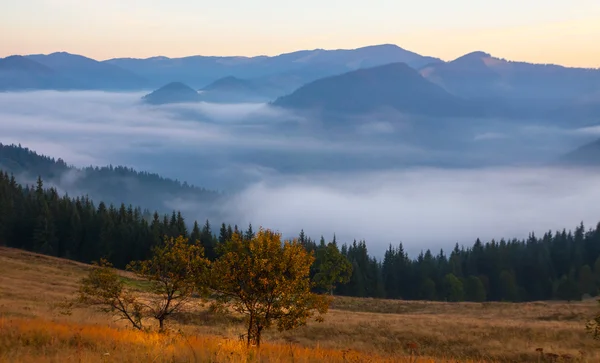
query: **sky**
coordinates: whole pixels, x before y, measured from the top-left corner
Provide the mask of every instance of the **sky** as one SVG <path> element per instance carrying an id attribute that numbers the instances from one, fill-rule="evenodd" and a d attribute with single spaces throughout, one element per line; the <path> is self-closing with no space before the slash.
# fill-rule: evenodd
<path id="1" fill-rule="evenodd" d="M 376 44 L 392 43 L 417 53 L 450 60 L 472 51 L 481 50 L 506 59 L 584 67 L 600 67 L 600 0 L 509 0 L 492 2 L 477 0 L 437 0 L 405 2 L 384 0 L 307 0 L 296 2 L 269 0 L 222 0 L 218 1 L 190 0 L 0 0 L 0 57 L 16 54 L 48 53 L 62 51 L 81 54 L 100 60 L 121 57 L 145 58 L 159 55 L 173 57 L 196 55 L 275 55 L 301 49 L 347 49 Z"/>

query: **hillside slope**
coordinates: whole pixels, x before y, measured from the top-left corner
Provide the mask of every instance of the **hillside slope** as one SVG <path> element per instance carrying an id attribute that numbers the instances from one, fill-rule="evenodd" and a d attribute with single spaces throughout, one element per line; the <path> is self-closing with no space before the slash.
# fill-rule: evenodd
<path id="1" fill-rule="evenodd" d="M 416 71 L 403 63 L 394 63 L 381 66 L 349 72 L 341 75 L 324 78 L 305 85 L 289 95 L 277 99 L 273 104 L 280 107 L 299 110 L 316 110 L 348 114 L 364 114 L 386 107 L 411 114 L 455 116 L 476 113 L 466 102 L 450 94 L 441 88 L 425 79 Z"/>
<path id="2" fill-rule="evenodd" d="M 424 77 L 456 95 L 472 98 L 490 98 L 495 97 L 526 100 L 530 102 L 534 100 L 563 100 L 575 99 L 596 93 L 600 90 L 600 70 L 596 69 L 572 68 L 555 65 L 509 61 L 495 57 L 485 52 L 472 52 L 447 63 L 436 63 L 423 68 L 419 71 Z"/>
<path id="3" fill-rule="evenodd" d="M 185 84 L 178 82 L 172 82 L 142 97 L 143 102 L 148 104 L 157 105 L 179 103 L 189 103 L 201 101 L 199 93 Z"/>
<path id="4" fill-rule="evenodd" d="M 64 160 L 51 158 L 41 155 L 25 147 L 14 145 L 4 145 L 0 143 L 0 170 L 14 174 L 19 182 L 34 185 L 38 176 L 42 177 L 48 184 L 56 187 L 61 191 L 66 191 L 72 196 L 88 195 L 93 199 L 118 205 L 122 203 L 143 206 L 141 207 L 168 213 L 172 210 L 166 203 L 178 200 L 193 200 L 200 206 L 212 203 L 220 197 L 219 193 L 170 179 L 161 177 L 157 174 L 136 171 L 130 168 L 120 166 L 88 167 L 81 169 L 70 166 Z"/>
<path id="5" fill-rule="evenodd" d="M 324 323 L 312 323 L 307 327 L 283 334 L 274 329 L 268 330 L 261 355 L 278 362 L 346 362 L 350 361 L 391 362 L 480 362 L 483 356 L 490 362 L 515 361 L 537 361 L 539 355 L 534 349 L 542 346 L 545 351 L 577 357 L 583 352 L 588 362 L 597 361 L 600 357 L 594 340 L 586 336 L 582 321 L 595 314 L 597 305 L 594 301 L 579 303 L 541 302 L 521 304 L 495 303 L 436 303 L 336 297 Z M 111 361 L 128 362 L 144 361 L 149 355 L 162 362 L 172 361 L 175 356 L 185 362 L 204 357 L 208 360 L 230 361 L 231 357 L 247 359 L 244 348 L 237 344 L 237 334 L 245 329 L 238 317 L 213 315 L 199 304 L 184 314 L 178 315 L 171 323 L 172 328 L 183 333 L 170 335 L 163 341 L 159 335 L 134 331 L 127 328 L 123 321 L 116 321 L 98 310 L 77 304 L 69 310 L 66 303 L 74 297 L 80 280 L 90 270 L 88 265 L 0 246 L 0 362 L 33 362 L 40 363 L 81 361 L 90 363 Z M 411 342 L 418 344 L 420 357 L 410 357 L 410 350 L 405 347 Z M 128 273 L 120 272 L 129 287 L 139 287 Z M 482 333 L 489 338 L 480 339 Z"/>
<path id="6" fill-rule="evenodd" d="M 141 89 L 147 86 L 146 80 L 133 72 L 121 68 L 115 65 L 97 61 L 83 56 L 64 52 L 57 52 L 50 54 L 40 54 L 27 56 L 28 59 L 35 61 L 53 70 L 62 76 L 76 81 L 76 88 L 82 89 L 105 90 L 124 90 Z"/>

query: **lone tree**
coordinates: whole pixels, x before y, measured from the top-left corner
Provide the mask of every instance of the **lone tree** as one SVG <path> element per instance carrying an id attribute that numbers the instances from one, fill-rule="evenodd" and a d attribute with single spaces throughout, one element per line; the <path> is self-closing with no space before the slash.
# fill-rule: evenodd
<path id="1" fill-rule="evenodd" d="M 314 259 L 297 240 L 281 242 L 280 233 L 260 229 L 251 239 L 234 232 L 231 240 L 222 245 L 221 256 L 212 266 L 213 287 L 217 294 L 216 307 L 230 306 L 239 313 L 246 315 L 248 323 L 246 339 L 248 346 L 254 343 L 259 347 L 263 330 L 276 324 L 279 331 L 289 330 L 306 324 L 309 319 L 317 313 L 316 321 L 323 322 L 323 315 L 327 312 L 330 301 L 329 297 L 310 292 L 313 285 L 309 276 L 310 267 Z"/>
<path id="2" fill-rule="evenodd" d="M 99 260 L 101 261 L 92 263 L 95 267 L 89 272 L 88 276 L 82 279 L 79 291 L 79 301 L 91 305 L 99 305 L 103 311 L 117 316 L 119 320 L 126 320 L 130 322 L 135 329 L 142 330 L 143 326 L 144 305 L 140 302 L 138 297 L 129 290 L 125 288 L 123 281 L 109 262 L 104 259 Z"/>
<path id="3" fill-rule="evenodd" d="M 135 328 L 142 329 L 142 320 L 148 317 L 156 319 L 159 324 L 159 331 L 164 332 L 164 321 L 174 313 L 182 311 L 195 292 L 204 295 L 207 291 L 209 262 L 204 256 L 204 249 L 197 241 L 190 244 L 186 238 L 180 236 L 176 238 L 165 237 L 163 243 L 152 248 L 152 256 L 149 260 L 132 262 L 126 268 L 131 271 L 139 278 L 148 282 L 149 298 L 124 287 L 122 280 L 106 261 L 102 262 L 100 268 L 92 270 L 87 278 L 83 279 L 80 291 L 80 300 L 101 305 L 121 318 L 130 321 Z"/>

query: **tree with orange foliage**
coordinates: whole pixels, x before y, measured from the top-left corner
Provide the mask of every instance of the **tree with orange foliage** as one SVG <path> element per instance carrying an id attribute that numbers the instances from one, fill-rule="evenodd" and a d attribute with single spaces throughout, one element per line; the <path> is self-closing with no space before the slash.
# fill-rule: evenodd
<path id="1" fill-rule="evenodd" d="M 221 248 L 221 257 L 212 264 L 212 274 L 213 288 L 216 292 L 215 308 L 229 306 L 239 313 L 246 315 L 248 322 L 246 339 L 248 345 L 254 343 L 259 347 L 263 330 L 276 324 L 279 331 L 290 330 L 306 324 L 308 320 L 317 314 L 316 320 L 321 323 L 331 301 L 329 297 L 312 293 L 313 284 L 309 278 L 310 267 L 314 260 L 314 256 L 308 253 L 297 240 L 281 242 L 281 234 L 261 228 L 250 240 L 236 232 Z"/>
<path id="2" fill-rule="evenodd" d="M 106 261 L 102 261 L 99 269 L 92 270 L 88 276 L 82 280 L 80 291 L 80 300 L 104 306 L 108 312 L 112 312 L 121 318 L 130 321 L 134 327 L 141 330 L 143 318 L 150 317 L 156 319 L 159 324 L 159 331 L 164 332 L 164 321 L 173 314 L 182 310 L 195 292 L 203 295 L 207 293 L 209 262 L 204 256 L 204 250 L 198 241 L 190 243 L 187 238 L 180 236 L 176 238 L 165 237 L 163 243 L 153 248 L 151 259 L 143 261 L 136 261 L 129 264 L 127 268 L 149 284 L 150 296 L 143 296 L 125 288 L 122 280 Z"/>

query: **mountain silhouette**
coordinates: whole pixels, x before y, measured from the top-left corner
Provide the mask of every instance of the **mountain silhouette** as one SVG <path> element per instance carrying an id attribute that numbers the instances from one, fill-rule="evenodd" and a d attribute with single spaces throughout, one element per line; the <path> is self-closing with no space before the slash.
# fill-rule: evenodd
<path id="1" fill-rule="evenodd" d="M 415 70 L 404 63 L 395 63 L 381 66 L 349 72 L 341 75 L 324 78 L 305 85 L 289 95 L 277 99 L 273 104 L 280 107 L 301 110 L 315 110 L 345 114 L 362 114 L 372 112 L 385 107 L 412 114 L 457 116 L 471 112 L 464 100 L 450 94 L 438 86 L 426 80 Z"/>
<path id="2" fill-rule="evenodd" d="M 600 69 L 571 68 L 555 65 L 538 64 L 510 61 L 494 57 L 484 52 L 473 52 L 446 63 L 435 63 L 422 68 L 420 72 L 424 77 L 456 95 L 471 98 L 493 98 L 518 99 L 530 101 L 535 100 L 564 100 L 575 99 L 596 92 L 600 87 Z"/>
<path id="3" fill-rule="evenodd" d="M 48 89 L 62 89 L 66 87 L 68 82 L 64 80 L 53 70 L 39 63 L 22 56 L 10 56 L 0 60 L 0 90 L 10 91 L 15 90 Z"/>
<path id="4" fill-rule="evenodd" d="M 564 155 L 559 159 L 558 163 L 563 165 L 580 166 L 600 166 L 600 139 L 599 139 L 582 146 Z"/>
<path id="5" fill-rule="evenodd" d="M 186 85 L 180 82 L 172 82 L 142 97 L 143 102 L 150 104 L 157 105 L 175 103 L 183 103 L 198 102 L 200 101 L 200 97 L 197 91 Z"/>
<path id="6" fill-rule="evenodd" d="M 296 51 L 275 56 L 239 57 L 240 56 L 226 57 L 194 56 L 179 58 L 155 57 L 146 59 L 120 58 L 108 60 L 103 63 L 112 64 L 131 71 L 153 81 L 158 84 L 164 84 L 176 78 L 195 88 L 200 88 L 223 77 L 232 76 L 243 79 L 255 79 L 292 73 L 301 81 L 296 81 L 290 86 L 283 84 L 283 88 L 294 89 L 301 85 L 322 77 L 339 74 L 356 69 L 365 68 L 396 62 L 404 62 L 417 69 L 428 64 L 442 61 L 436 58 L 422 56 L 416 53 L 405 50 L 395 45 L 385 44 L 352 49 L 325 50 L 321 49 Z"/>
<path id="7" fill-rule="evenodd" d="M 111 64 L 100 62 L 83 56 L 62 52 L 58 52 L 47 55 L 40 54 L 27 56 L 27 58 L 51 69 L 63 77 L 77 81 L 78 88 L 89 89 L 119 90 L 134 89 L 140 89 L 146 86 L 146 80 L 132 72 Z"/>

